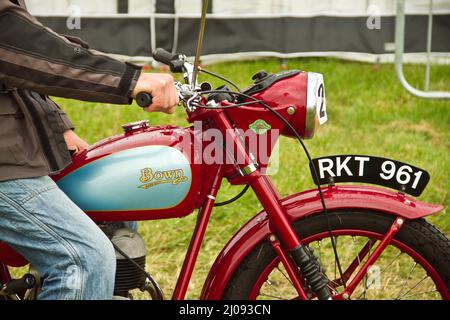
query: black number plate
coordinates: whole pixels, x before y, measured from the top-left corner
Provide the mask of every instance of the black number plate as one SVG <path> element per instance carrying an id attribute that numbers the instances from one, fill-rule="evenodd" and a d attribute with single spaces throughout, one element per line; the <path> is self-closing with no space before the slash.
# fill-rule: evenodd
<path id="1" fill-rule="evenodd" d="M 395 189 L 414 196 L 418 196 L 422 193 L 429 181 L 430 177 L 426 171 L 408 164 L 393 160 L 379 157 L 356 155 L 335 155 L 314 159 L 312 160 L 316 169 L 319 180 L 318 182 L 311 167 L 311 173 L 315 183 L 326 184 L 334 182 L 357 182 L 375 184 Z"/>

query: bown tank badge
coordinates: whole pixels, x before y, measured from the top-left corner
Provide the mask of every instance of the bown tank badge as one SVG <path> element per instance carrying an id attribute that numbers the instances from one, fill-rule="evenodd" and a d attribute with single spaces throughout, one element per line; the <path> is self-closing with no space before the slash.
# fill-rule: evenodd
<path id="1" fill-rule="evenodd" d="M 154 171 L 150 168 L 145 168 L 141 170 L 140 182 L 143 183 L 137 187 L 144 189 L 147 189 L 154 186 L 167 183 L 171 183 L 172 185 L 176 185 L 180 183 L 188 180 L 188 177 L 184 175 L 183 169 L 177 169 L 161 171 Z"/>

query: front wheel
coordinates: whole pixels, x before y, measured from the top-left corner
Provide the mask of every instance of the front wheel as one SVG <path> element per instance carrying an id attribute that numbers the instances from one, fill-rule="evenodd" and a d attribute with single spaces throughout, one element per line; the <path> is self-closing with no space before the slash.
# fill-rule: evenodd
<path id="1" fill-rule="evenodd" d="M 422 219 L 407 221 L 365 276 L 349 299 L 450 299 L 450 240 L 436 228 Z M 394 222 L 394 217 L 381 212 L 355 211 L 329 211 L 328 216 L 335 239 L 338 254 L 345 280 L 341 280 L 333 253 L 326 217 L 323 213 L 300 219 L 294 223 L 294 228 L 303 243 L 311 247 L 322 264 L 329 281 L 329 286 L 335 296 L 343 291 L 343 283 L 348 284 Z M 223 294 L 223 299 L 298 299 L 298 295 L 287 273 L 271 245 L 268 241 L 264 241 L 252 250 L 233 274 Z M 310 298 L 315 297 L 310 292 Z"/>

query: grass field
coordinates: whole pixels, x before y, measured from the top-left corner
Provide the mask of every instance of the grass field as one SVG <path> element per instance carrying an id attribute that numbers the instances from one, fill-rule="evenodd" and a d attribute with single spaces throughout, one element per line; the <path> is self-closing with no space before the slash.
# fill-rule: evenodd
<path id="1" fill-rule="evenodd" d="M 288 61 L 288 68 L 324 73 L 329 121 L 319 130 L 314 139 L 305 142 L 313 157 L 335 154 L 371 154 L 400 160 L 428 170 L 432 179 L 420 200 L 449 206 L 449 158 L 450 136 L 449 102 L 421 100 L 410 95 L 402 88 L 395 76 L 392 65 L 376 65 L 328 59 L 297 59 Z M 196 214 L 182 219 L 142 222 L 139 227 L 149 250 L 148 268 L 169 296 L 172 292 L 195 222 Z M 136 106 L 117 106 L 56 99 L 70 116 L 77 127 L 76 132 L 90 143 L 122 131 L 121 124 L 148 118 L 151 125 L 173 124 L 182 126 L 187 125 L 183 109 L 179 108 L 174 116 L 144 113 Z M 240 226 L 261 209 L 253 194 L 249 192 L 239 201 L 214 211 L 188 294 L 188 298 L 197 298 L 210 266 L 227 241 Z M 280 142 L 280 169 L 273 179 L 281 194 L 286 195 L 314 187 L 304 154 L 294 140 L 283 138 Z M 277 60 L 260 60 L 256 61 L 219 64 L 208 67 L 213 71 L 229 78 L 244 87 L 248 85 L 252 74 L 261 69 L 271 72 L 279 72 L 281 63 Z M 432 66 L 432 90 L 446 90 L 450 89 L 450 66 Z M 408 81 L 416 87 L 423 87 L 423 65 L 406 65 L 405 71 Z M 444 212 L 428 219 L 448 235 L 450 231 L 450 217 Z M 219 201 L 229 198 L 239 191 L 241 187 L 231 187 L 224 183 L 219 195 Z M 203 77 L 217 86 L 222 83 L 209 77 Z"/>

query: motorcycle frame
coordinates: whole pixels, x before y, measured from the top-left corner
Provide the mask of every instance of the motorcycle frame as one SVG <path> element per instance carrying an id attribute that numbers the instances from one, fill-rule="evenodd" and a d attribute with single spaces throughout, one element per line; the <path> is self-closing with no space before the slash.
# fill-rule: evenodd
<path id="1" fill-rule="evenodd" d="M 299 295 L 303 299 L 307 298 L 298 269 L 290 255 L 290 251 L 298 246 L 302 241 L 293 230 L 292 223 L 302 217 L 322 212 L 323 208 L 319 199 L 317 189 L 306 191 L 281 199 L 269 177 L 261 173 L 260 169 L 238 135 L 224 109 L 217 108 L 212 110 L 204 110 L 187 111 L 190 123 L 196 120 L 212 120 L 216 128 L 232 136 L 236 159 L 245 159 L 239 166 L 240 177 L 236 180 L 230 180 L 230 164 L 216 165 L 214 179 L 208 179 L 210 184 L 206 189 L 210 191 L 203 197 L 197 221 L 172 297 L 175 301 L 185 299 L 188 288 L 212 212 L 215 200 L 223 178 L 228 178 L 232 184 L 249 184 L 265 210 L 258 214 L 246 224 L 231 238 L 214 263 L 205 282 L 201 296 L 202 299 L 220 299 L 227 284 L 233 273 L 248 253 L 261 241 L 269 240 Z M 361 280 L 368 268 L 389 244 L 402 225 L 399 220 L 403 221 L 420 218 L 441 211 L 442 207 L 421 202 L 397 192 L 375 187 L 359 186 L 332 186 L 322 190 L 328 210 L 353 209 L 376 210 L 385 212 L 395 217 L 393 225 L 381 238 L 380 243 L 375 250 L 377 254 L 364 264 L 346 291 L 334 298 L 344 299 L 344 293 L 351 295 L 351 292 Z M 0 282 L 5 283 L 11 278 L 8 269 L 4 263 L 0 262 Z M 353 267 L 344 274 L 350 274 L 357 268 Z"/>
<path id="2" fill-rule="evenodd" d="M 249 184 L 264 209 L 264 218 L 259 213 L 256 226 L 265 226 L 263 238 L 258 230 L 251 230 L 246 227 L 250 224 L 255 227 L 255 218 L 231 239 L 218 258 L 211 269 L 203 288 L 201 299 L 219 299 L 237 265 L 237 260 L 239 264 L 255 245 L 266 238 L 270 241 L 275 251 L 286 270 L 300 298 L 307 299 L 307 295 L 303 288 L 298 269 L 290 255 L 290 251 L 300 245 L 302 241 L 295 232 L 292 226 L 292 222 L 298 219 L 298 213 L 294 217 L 288 213 L 285 200 L 280 197 L 269 177 L 265 175 L 257 168 L 250 172 L 244 170 L 254 165 L 253 157 L 243 143 L 223 109 L 218 108 L 213 110 L 197 110 L 192 112 L 188 111 L 188 121 L 212 119 L 217 129 L 232 135 L 236 159 L 244 159 L 243 163 L 238 165 L 241 173 L 248 172 L 238 179 L 240 184 Z M 353 280 L 349 284 L 348 289 L 335 298 L 344 299 L 352 293 L 370 267 L 381 254 L 401 228 L 405 220 L 415 219 L 441 211 L 443 206 L 436 206 L 417 201 L 402 194 L 375 187 L 352 186 L 343 189 L 336 187 L 327 188 L 328 195 L 334 193 L 337 197 L 330 200 L 327 196 L 326 203 L 330 204 L 329 209 L 358 208 L 379 210 L 395 216 L 394 223 L 382 238 L 369 260 L 364 263 Z M 213 208 L 215 199 L 223 178 L 227 178 L 226 174 L 226 165 L 219 165 L 207 196 L 199 211 L 197 223 L 186 254 L 172 297 L 173 300 L 184 300 L 188 287 Z M 312 202 L 315 206 L 312 212 L 305 210 L 301 216 L 305 214 L 321 213 L 323 209 L 317 195 L 317 190 L 312 190 L 305 193 L 309 196 L 313 193 L 315 198 Z M 227 255 L 234 255 L 233 268 L 225 257 Z M 357 266 L 350 266 L 346 273 L 353 273 Z M 240 244 L 245 250 L 238 248 L 231 244 Z M 260 236 L 256 241 L 255 235 Z"/>

